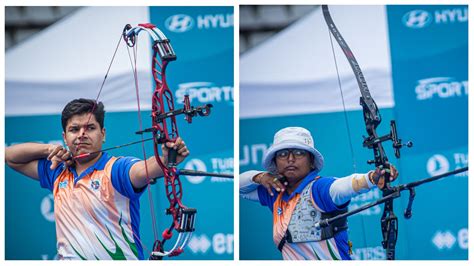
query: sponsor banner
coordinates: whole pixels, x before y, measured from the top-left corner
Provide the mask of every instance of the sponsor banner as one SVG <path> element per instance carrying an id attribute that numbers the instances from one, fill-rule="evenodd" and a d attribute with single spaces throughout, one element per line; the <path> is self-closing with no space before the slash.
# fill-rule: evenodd
<path id="1" fill-rule="evenodd" d="M 213 235 L 205 234 L 194 234 L 191 239 L 188 245 L 188 250 L 195 254 L 200 254 L 213 253 L 222 255 L 223 254 L 233 254 L 233 249 L 234 235 L 232 234 L 217 233 Z"/>
<path id="2" fill-rule="evenodd" d="M 411 5 L 409 6 L 387 6 L 387 15 L 389 22 L 390 43 L 392 64 L 394 95 L 396 104 L 395 110 L 400 126 L 400 135 L 406 138 L 416 139 L 416 152 L 420 153 L 466 146 L 468 137 L 468 7 L 460 5 L 439 5 L 421 6 Z M 412 130 L 421 127 L 425 130 Z"/>
<path id="3" fill-rule="evenodd" d="M 432 238 L 432 244 L 439 250 L 445 250 L 443 249 L 449 250 L 455 248 L 466 250 L 468 249 L 468 228 L 462 228 L 457 231 L 452 232 L 451 230 L 439 230 L 435 232 Z"/>
<path id="4" fill-rule="evenodd" d="M 171 41 L 179 60 L 183 60 L 186 62 L 192 60 L 201 60 L 205 62 L 211 58 L 215 61 L 221 55 L 225 55 L 229 50 L 233 52 L 233 40 L 234 20 L 233 7 L 197 7 L 150 7 L 150 15 L 151 21 L 155 23 Z"/>
<path id="5" fill-rule="evenodd" d="M 405 183 L 451 171 L 468 165 L 468 7 L 460 5 L 442 5 L 412 6 L 387 6 L 387 15 L 389 25 L 395 105 L 394 109 L 400 129 L 398 135 L 407 140 L 413 140 L 414 146 L 402 156 L 403 170 L 400 182 Z M 417 188 L 413 208 L 413 217 L 409 220 L 400 220 L 399 231 L 406 231 L 406 237 L 399 238 L 399 245 L 404 245 L 400 255 L 407 259 L 467 259 L 467 250 L 461 247 L 468 241 L 463 229 L 468 225 L 468 172 L 464 172 Z M 404 209 L 408 198 L 407 192 L 402 198 L 399 208 Z"/>
<path id="6" fill-rule="evenodd" d="M 468 22 L 468 6 L 437 6 L 433 7 L 425 6 L 410 6 L 408 11 L 406 11 L 402 17 L 402 24 L 406 27 L 413 30 L 419 29 L 423 29 L 434 28 L 442 26 L 451 24 L 466 23 Z"/>

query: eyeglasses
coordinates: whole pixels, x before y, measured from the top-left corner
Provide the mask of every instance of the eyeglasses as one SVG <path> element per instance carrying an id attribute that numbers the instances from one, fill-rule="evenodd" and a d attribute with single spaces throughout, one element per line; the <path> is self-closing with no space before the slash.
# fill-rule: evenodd
<path id="1" fill-rule="evenodd" d="M 293 154 L 294 158 L 298 158 L 297 159 L 307 156 L 305 155 L 309 153 L 305 150 L 299 149 L 283 149 L 285 150 L 280 150 L 276 152 L 276 158 L 281 159 L 286 159 L 288 158 L 290 153 Z"/>

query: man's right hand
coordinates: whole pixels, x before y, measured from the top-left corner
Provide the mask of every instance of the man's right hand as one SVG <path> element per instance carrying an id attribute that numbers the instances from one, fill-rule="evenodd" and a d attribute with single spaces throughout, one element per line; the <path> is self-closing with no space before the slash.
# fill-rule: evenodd
<path id="1" fill-rule="evenodd" d="M 50 160 L 52 163 L 50 167 L 51 171 L 52 170 L 58 167 L 58 166 L 61 162 L 65 162 L 67 166 L 69 166 L 73 164 L 72 156 L 71 152 L 61 145 L 51 144 L 48 148 L 49 156 L 48 154 L 47 160 Z"/>

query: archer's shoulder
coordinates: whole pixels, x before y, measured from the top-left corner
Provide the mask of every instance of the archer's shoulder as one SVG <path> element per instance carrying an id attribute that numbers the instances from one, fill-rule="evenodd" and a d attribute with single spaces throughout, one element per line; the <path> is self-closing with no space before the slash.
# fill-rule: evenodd
<path id="1" fill-rule="evenodd" d="M 112 161 L 115 163 L 132 162 L 138 162 L 143 160 L 141 159 L 136 157 L 130 156 L 110 156 L 109 158 L 109 162 Z"/>
<path id="2" fill-rule="evenodd" d="M 337 178 L 333 176 L 317 176 L 314 180 L 314 182 L 312 182 L 313 186 L 313 187 L 329 185 L 333 183 Z"/>
<path id="3" fill-rule="evenodd" d="M 108 162 L 108 164 L 113 165 L 114 168 L 121 168 L 123 167 L 128 168 L 137 163 L 142 161 L 143 160 L 136 157 L 128 156 L 116 156 L 118 157 L 112 156 Z"/>

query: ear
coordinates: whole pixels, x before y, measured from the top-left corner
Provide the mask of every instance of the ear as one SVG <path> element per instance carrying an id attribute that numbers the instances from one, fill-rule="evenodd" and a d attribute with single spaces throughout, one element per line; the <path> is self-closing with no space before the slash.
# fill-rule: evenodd
<path id="1" fill-rule="evenodd" d="M 106 139 L 106 131 L 105 127 L 103 128 L 102 128 L 101 132 L 103 136 L 103 141 L 101 142 L 105 143 Z"/>
<path id="2" fill-rule="evenodd" d="M 66 135 L 64 131 L 63 130 L 62 135 L 64 144 L 67 146 Z"/>

